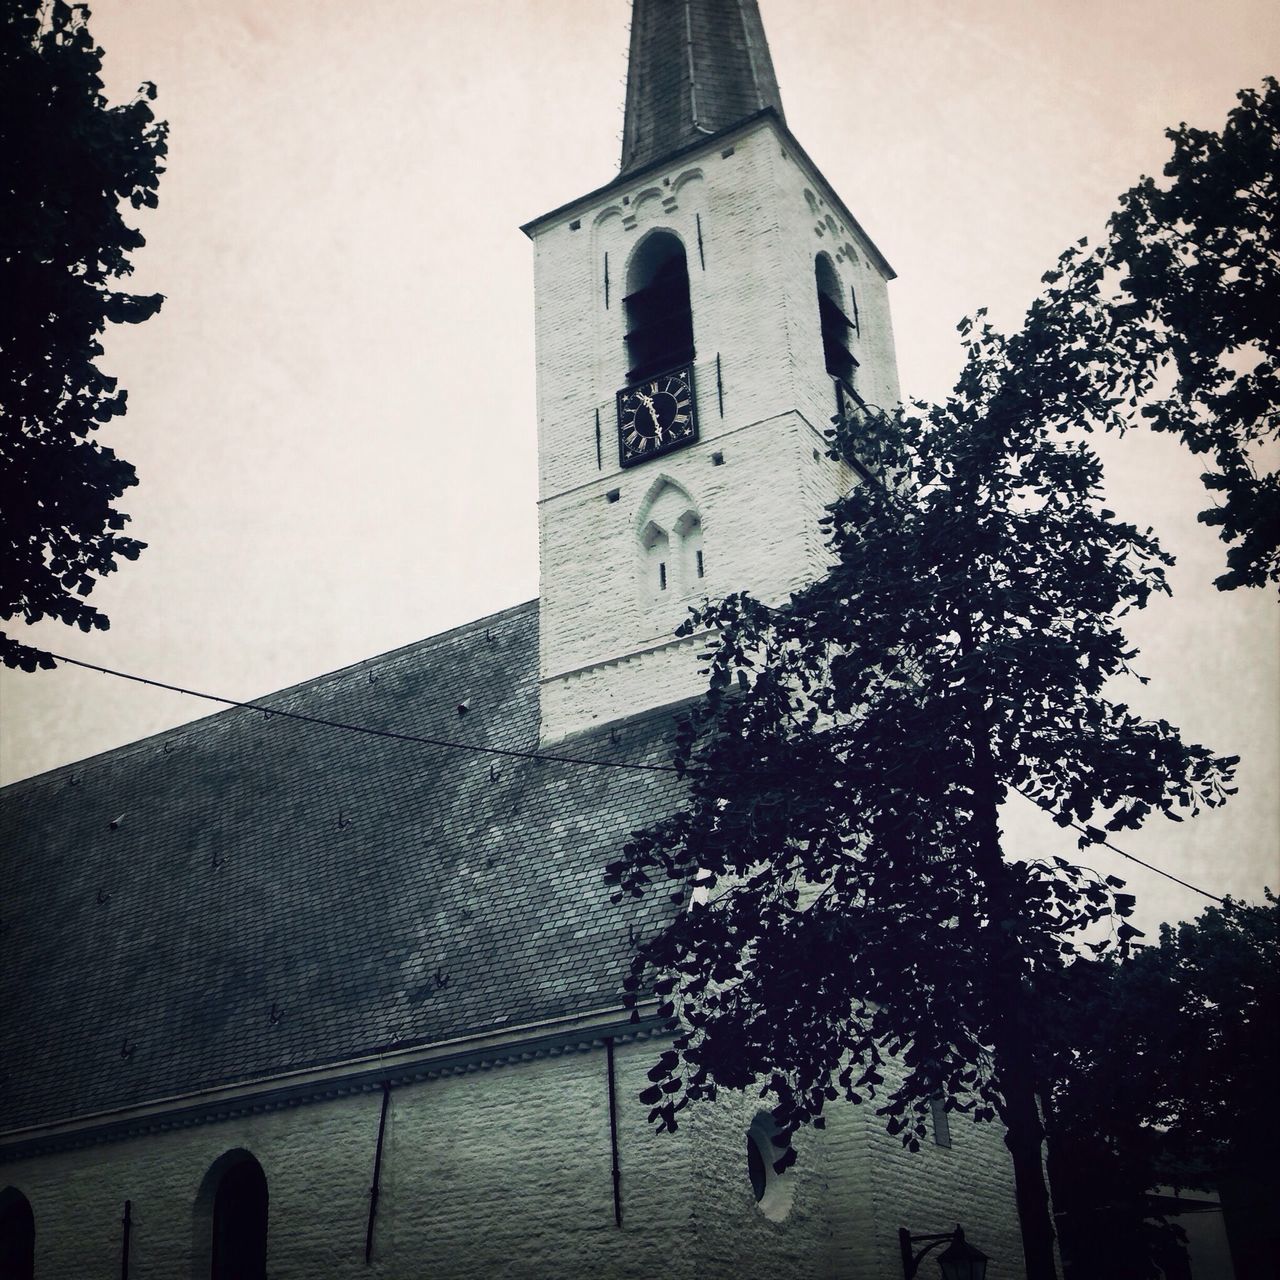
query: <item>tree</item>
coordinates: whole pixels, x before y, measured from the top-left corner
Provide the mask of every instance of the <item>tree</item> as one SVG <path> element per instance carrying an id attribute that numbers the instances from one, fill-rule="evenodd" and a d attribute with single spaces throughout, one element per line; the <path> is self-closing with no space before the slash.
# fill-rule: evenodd
<path id="1" fill-rule="evenodd" d="M 104 99 L 100 74 L 102 54 L 89 33 L 87 7 L 58 0 L 9 0 L 0 34 L 0 167 L 7 176 L 0 203 L 0 382 L 0 472 L 5 478 L 0 514 L 0 620 L 53 618 L 86 630 L 108 627 L 108 618 L 86 601 L 98 578 L 138 555 L 143 544 L 122 534 L 128 519 L 113 503 L 137 479 L 132 466 L 93 438 L 98 426 L 125 412 L 127 393 L 96 366 L 106 322 L 139 323 L 157 312 L 163 298 L 130 293 L 114 285 L 133 271 L 128 255 L 145 241 L 121 216 L 120 204 L 154 207 L 167 129 L 150 111 L 155 86 L 144 84 L 138 101 L 112 108 Z M 53 665 L 51 657 L 0 632 L 0 659 L 28 670 Z"/>
<path id="2" fill-rule="evenodd" d="M 1226 903 L 1209 908 L 1194 922 L 1162 927 L 1158 946 L 1137 948 L 1128 960 L 1076 966 L 1069 996 L 1046 1022 L 1056 1041 L 1047 1060 L 1045 1093 L 1051 1118 L 1050 1165 L 1056 1206 L 1063 1212 L 1063 1253 L 1073 1261 L 1075 1274 L 1117 1280 L 1157 1275 L 1153 1257 L 1168 1246 L 1167 1235 L 1151 1222 L 1146 1193 L 1159 1184 L 1221 1189 L 1238 1276 L 1274 1274 L 1274 1247 L 1258 1238 L 1258 1228 L 1275 1232 L 1263 1209 L 1280 1193 L 1274 1154 L 1280 1143 L 1280 1114 L 1268 1103 L 1280 1074 L 1280 902 L 1269 893 L 1265 904 Z"/>
<path id="3" fill-rule="evenodd" d="M 650 1072 L 650 1120 L 672 1130 L 682 1109 L 725 1088 L 757 1087 L 770 1100 L 786 1167 L 801 1125 L 821 1126 L 828 1102 L 876 1100 L 890 1130 L 917 1147 L 931 1099 L 944 1094 L 947 1108 L 1003 1122 L 1014 1168 L 1028 1277 L 1054 1276 L 1053 1232 L 1043 1174 L 1033 1010 L 1062 984 L 1083 930 L 1111 926 L 1092 951 L 1125 950 L 1136 935 L 1120 880 L 1004 845 L 1000 806 L 1017 791 L 1089 844 L 1147 819 L 1224 801 L 1235 761 L 1183 742 L 1168 722 L 1144 720 L 1113 699 L 1108 681 L 1131 674 L 1132 652 L 1115 620 L 1165 589 L 1165 557 L 1153 535 L 1121 522 L 1100 502 L 1101 464 L 1079 432 L 1111 425 L 1120 412 L 1103 352 L 1114 339 L 1106 317 L 1088 301 L 1103 266 L 1080 246 L 1063 255 L 1064 284 L 1034 304 L 1021 331 L 1006 339 L 983 320 L 962 323 L 968 358 L 952 396 L 916 417 L 872 413 L 840 430 L 836 451 L 857 450 L 869 476 L 829 510 L 829 573 L 778 609 L 741 594 L 699 610 L 682 630 L 709 629 L 709 691 L 681 729 L 675 758 L 689 785 L 684 808 L 634 836 L 605 874 L 618 899 L 668 889 L 687 908 L 638 945 L 625 984 L 632 1005 L 650 983 L 674 1041 Z"/>
<path id="4" fill-rule="evenodd" d="M 1112 272 L 1095 298 L 1114 327 L 1113 367 L 1123 374 L 1137 414 L 1156 430 L 1175 433 L 1192 452 L 1211 460 L 1202 482 L 1219 500 L 1198 516 L 1228 543 L 1227 571 L 1215 581 L 1220 590 L 1280 582 L 1280 475 L 1273 452 L 1280 441 L 1280 83 L 1268 77 L 1261 92 L 1244 89 L 1221 134 L 1183 126 L 1168 131 L 1174 154 L 1164 169 L 1167 185 L 1145 178 L 1124 195 L 1110 224 L 1104 259 Z"/>

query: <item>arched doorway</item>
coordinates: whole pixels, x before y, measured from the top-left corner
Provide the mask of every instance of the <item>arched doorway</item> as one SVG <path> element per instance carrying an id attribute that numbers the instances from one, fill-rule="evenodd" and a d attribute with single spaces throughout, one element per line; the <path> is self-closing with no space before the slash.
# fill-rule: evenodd
<path id="1" fill-rule="evenodd" d="M 34 1273 L 34 1217 L 30 1204 L 22 1193 L 13 1187 L 7 1187 L 0 1194 L 0 1280 L 32 1280 Z"/>
<path id="2" fill-rule="evenodd" d="M 204 1179 L 197 1203 L 197 1230 L 206 1237 L 202 1252 L 208 1260 L 208 1276 L 213 1280 L 265 1280 L 268 1214 L 268 1190 L 266 1177 L 259 1163 L 248 1151 L 237 1149 L 226 1153 L 215 1162 Z"/>

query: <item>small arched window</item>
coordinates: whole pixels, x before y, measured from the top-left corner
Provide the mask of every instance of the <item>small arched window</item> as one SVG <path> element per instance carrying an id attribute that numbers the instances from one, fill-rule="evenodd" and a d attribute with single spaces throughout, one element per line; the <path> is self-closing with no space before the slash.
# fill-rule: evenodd
<path id="1" fill-rule="evenodd" d="M 649 593 L 654 594 L 667 591 L 671 585 L 670 537 L 662 527 L 652 520 L 646 524 L 641 536 L 644 564 L 644 577 Z"/>
<path id="2" fill-rule="evenodd" d="M 246 1150 L 234 1150 L 219 1158 L 206 1176 L 200 1199 L 207 1203 L 210 1199 L 210 1280 L 265 1280 L 268 1212 L 268 1189 L 265 1175 L 258 1161 Z"/>
<path id="3" fill-rule="evenodd" d="M 794 1180 L 776 1170 L 776 1165 L 785 1152 L 773 1142 L 777 1130 L 769 1113 L 757 1113 L 746 1135 L 747 1170 L 752 1193 L 761 1212 L 772 1221 L 780 1222 L 790 1214 L 795 1190 Z"/>
<path id="4" fill-rule="evenodd" d="M 628 268 L 627 278 L 628 292 L 624 299 L 627 328 L 626 339 L 629 381 L 635 381 L 691 361 L 694 354 L 692 321 L 686 256 L 683 244 L 673 233 L 655 230 L 637 246 Z"/>
<path id="5" fill-rule="evenodd" d="M 34 1273 L 34 1246 L 35 1234 L 34 1217 L 30 1204 L 24 1195 L 11 1185 L 0 1192 L 0 1280 L 32 1280 Z"/>
<path id="6" fill-rule="evenodd" d="M 831 259 L 824 253 L 816 256 L 815 272 L 825 367 L 830 376 L 852 386 L 854 373 L 858 363 L 851 351 L 851 338 L 857 327 L 845 312 L 843 304 L 843 287 Z"/>

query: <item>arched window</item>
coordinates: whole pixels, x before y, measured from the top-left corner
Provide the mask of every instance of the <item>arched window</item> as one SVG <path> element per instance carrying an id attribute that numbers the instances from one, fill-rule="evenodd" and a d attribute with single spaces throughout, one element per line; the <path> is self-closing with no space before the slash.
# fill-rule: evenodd
<path id="1" fill-rule="evenodd" d="M 784 1153 L 774 1142 L 776 1128 L 770 1114 L 761 1112 L 757 1114 L 746 1134 L 747 1172 L 753 1196 L 761 1212 L 772 1221 L 780 1222 L 790 1214 L 795 1190 L 794 1180 L 776 1171 L 775 1166 Z"/>
<path id="2" fill-rule="evenodd" d="M 22 1193 L 12 1186 L 0 1191 L 0 1280 L 32 1280 L 34 1273 L 34 1242 L 35 1236 L 34 1217 L 30 1204 Z"/>
<path id="3" fill-rule="evenodd" d="M 851 352 L 851 338 L 856 326 L 843 310 L 843 288 L 838 274 L 829 257 L 824 253 L 816 256 L 815 271 L 825 366 L 829 375 L 852 387 L 853 375 L 858 363 Z"/>
<path id="4" fill-rule="evenodd" d="M 258 1161 L 248 1151 L 237 1149 L 226 1153 L 215 1162 L 205 1177 L 197 1204 L 197 1220 L 207 1223 L 210 1273 L 211 1280 L 265 1280 L 268 1214 L 268 1189 L 265 1175 Z"/>
<path id="5" fill-rule="evenodd" d="M 624 299 L 627 329 L 628 380 L 635 381 L 691 361 L 694 355 L 693 334 L 686 255 L 683 244 L 673 233 L 655 230 L 644 239 L 633 254 L 627 273 L 628 292 Z"/>

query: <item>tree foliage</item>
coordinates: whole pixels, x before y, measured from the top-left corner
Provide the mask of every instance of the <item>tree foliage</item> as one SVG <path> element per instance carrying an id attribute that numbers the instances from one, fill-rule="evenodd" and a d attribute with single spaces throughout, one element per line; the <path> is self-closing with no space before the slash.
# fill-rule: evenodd
<path id="1" fill-rule="evenodd" d="M 1034 305 L 1021 332 L 1005 338 L 983 319 L 962 325 L 968 358 L 952 396 L 916 417 L 872 415 L 843 432 L 837 450 L 853 447 L 878 480 L 855 485 L 827 516 L 833 565 L 823 578 L 778 609 L 741 594 L 701 609 L 683 629 L 709 629 L 709 691 L 683 727 L 676 757 L 690 788 L 684 809 L 634 836 L 605 874 L 619 897 L 667 890 L 687 908 L 638 946 L 626 985 L 633 1004 L 650 984 L 674 1038 L 642 1096 L 659 1128 L 675 1128 L 680 1110 L 725 1088 L 757 1087 L 770 1104 L 787 1164 L 792 1136 L 838 1098 L 875 1102 L 891 1130 L 917 1146 L 932 1097 L 982 1120 L 1000 1116 L 1014 1161 L 1029 1276 L 1053 1275 L 1052 1231 L 1043 1181 L 1032 1030 L 1037 1002 L 1059 985 L 1083 930 L 1103 928 L 1093 951 L 1125 950 L 1137 931 L 1125 920 L 1134 903 L 1120 883 L 1033 850 L 1004 848 L 999 807 L 1018 792 L 1088 844 L 1146 820 L 1223 802 L 1235 761 L 1183 742 L 1173 725 L 1136 715 L 1111 692 L 1135 657 L 1116 620 L 1165 589 L 1165 556 L 1152 534 L 1120 521 L 1100 501 L 1101 465 L 1081 433 L 1120 415 L 1104 350 L 1115 338 L 1106 317 L 1087 300 L 1103 268 L 1098 254 L 1078 246 L 1063 256 L 1064 283 Z"/>
<path id="2" fill-rule="evenodd" d="M 133 467 L 93 437 L 98 426 L 125 412 L 127 393 L 95 364 L 103 350 L 99 338 L 108 322 L 140 323 L 158 311 L 162 296 L 132 294 L 116 284 L 133 271 L 128 256 L 145 242 L 120 213 L 123 200 L 135 209 L 154 206 L 167 133 L 148 105 L 156 90 L 146 83 L 138 100 L 124 106 L 108 107 L 100 77 L 102 53 L 88 30 L 89 9 L 59 0 L 9 0 L 0 33 L 0 166 L 6 177 L 0 197 L 0 428 L 0 473 L 5 478 L 0 514 L 0 620 L 54 618 L 86 630 L 108 626 L 107 618 L 85 600 L 98 578 L 138 555 L 143 545 L 123 534 L 128 518 L 113 503 L 136 479 Z M 0 659 L 29 670 L 52 659 L 0 632 Z"/>
<path id="3" fill-rule="evenodd" d="M 1124 370 L 1139 414 L 1154 429 L 1175 434 L 1210 466 L 1201 479 L 1216 501 L 1199 515 L 1228 544 L 1227 569 L 1216 581 L 1221 590 L 1280 582 L 1280 473 L 1275 450 L 1280 443 L 1280 83 L 1268 77 L 1261 92 L 1244 89 L 1221 134 L 1182 125 L 1168 132 L 1174 151 L 1164 170 L 1165 184 L 1146 177 L 1124 195 L 1109 228 L 1105 262 L 1118 276 L 1097 294 L 1115 330 L 1117 368 Z"/>
<path id="4" fill-rule="evenodd" d="M 1138 948 L 1124 964 L 1104 962 L 1076 967 L 1069 999 L 1056 1006 L 1046 1026 L 1052 1032 L 1045 1073 L 1052 1128 L 1050 1163 L 1056 1204 L 1063 1212 L 1063 1248 L 1078 1274 L 1118 1280 L 1153 1275 L 1168 1234 L 1150 1221 L 1146 1194 L 1158 1184 L 1222 1189 L 1229 1204 L 1234 1187 L 1276 1190 L 1275 1152 L 1280 1143 L 1280 1114 L 1269 1101 L 1280 1075 L 1280 901 L 1268 893 L 1266 904 L 1227 903 L 1207 909 L 1195 922 L 1162 927 L 1158 946 Z"/>

